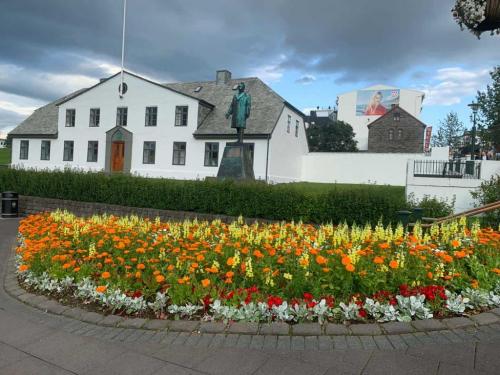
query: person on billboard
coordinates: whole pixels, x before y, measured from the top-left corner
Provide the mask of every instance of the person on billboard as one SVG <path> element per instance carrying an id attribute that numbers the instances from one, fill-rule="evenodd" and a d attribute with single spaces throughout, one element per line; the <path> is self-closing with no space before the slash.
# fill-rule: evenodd
<path id="1" fill-rule="evenodd" d="M 365 115 L 382 115 L 386 114 L 387 110 L 381 103 L 383 98 L 382 92 L 378 91 L 372 95 L 372 96 L 369 103 L 368 104 L 365 109 L 364 114 Z"/>

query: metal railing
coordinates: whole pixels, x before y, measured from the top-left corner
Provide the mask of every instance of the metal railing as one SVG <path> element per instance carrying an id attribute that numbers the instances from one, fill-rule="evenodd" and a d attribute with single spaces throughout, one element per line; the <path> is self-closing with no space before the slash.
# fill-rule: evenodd
<path id="1" fill-rule="evenodd" d="M 442 161 L 434 160 L 414 160 L 413 177 L 453 178 L 466 179 L 479 179 L 480 177 L 481 162 L 479 161 L 465 160 L 467 161 L 459 160 Z"/>

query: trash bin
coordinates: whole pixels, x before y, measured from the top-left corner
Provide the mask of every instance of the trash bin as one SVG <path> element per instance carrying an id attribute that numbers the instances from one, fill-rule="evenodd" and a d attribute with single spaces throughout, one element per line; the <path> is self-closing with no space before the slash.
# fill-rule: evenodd
<path id="1" fill-rule="evenodd" d="M 17 217 L 19 212 L 18 203 L 18 193 L 14 192 L 2 192 L 1 195 L 2 202 L 1 207 L 2 208 L 1 213 L 1 218 L 12 218 Z"/>
<path id="2" fill-rule="evenodd" d="M 400 210 L 402 211 L 397 211 L 397 213 L 398 221 L 402 223 L 402 225 L 406 227 L 408 225 L 411 213 L 410 211 L 404 210 Z"/>
<path id="3" fill-rule="evenodd" d="M 413 212 L 412 217 L 414 222 L 420 222 L 422 221 L 423 213 L 423 209 L 418 207 L 414 208 L 413 207 Z"/>

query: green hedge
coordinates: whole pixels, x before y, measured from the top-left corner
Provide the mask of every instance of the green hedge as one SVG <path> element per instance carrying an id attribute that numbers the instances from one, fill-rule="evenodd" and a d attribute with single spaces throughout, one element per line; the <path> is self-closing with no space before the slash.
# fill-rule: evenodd
<path id="1" fill-rule="evenodd" d="M 125 206 L 188 211 L 249 217 L 282 220 L 301 220 L 314 223 L 330 222 L 338 223 L 343 221 L 361 223 L 370 222 L 375 224 L 381 217 L 384 222 L 396 221 L 396 211 L 406 207 L 403 187 L 363 185 L 324 184 L 324 188 L 310 190 L 299 184 L 288 184 L 270 185 L 260 182 L 239 182 L 211 179 L 196 181 L 146 178 L 126 175 L 108 175 L 101 173 L 78 172 L 70 171 L 42 172 L 8 169 L 0 169 L 0 191 L 14 190 L 23 195 L 123 205 Z"/>

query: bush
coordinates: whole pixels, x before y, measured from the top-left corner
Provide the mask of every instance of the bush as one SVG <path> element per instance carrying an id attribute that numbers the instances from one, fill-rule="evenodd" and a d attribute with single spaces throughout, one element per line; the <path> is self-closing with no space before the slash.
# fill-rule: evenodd
<path id="1" fill-rule="evenodd" d="M 425 195 L 420 201 L 416 199 L 412 196 L 409 197 L 408 202 L 408 208 L 411 209 L 418 207 L 423 208 L 423 217 L 438 218 L 445 217 L 452 214 L 455 202 L 454 198 L 449 202 L 446 200 L 439 199 Z"/>
<path id="2" fill-rule="evenodd" d="M 476 200 L 475 206 L 478 207 L 495 202 L 500 201 L 500 176 L 496 175 L 489 180 L 483 182 L 479 188 L 475 191 L 471 192 L 472 197 Z M 482 220 L 485 225 L 497 226 L 500 222 L 500 209 L 499 209 L 485 213 Z"/>
<path id="3" fill-rule="evenodd" d="M 347 185 L 325 184 L 323 189 L 317 189 L 310 191 L 299 184 L 288 184 L 270 185 L 259 182 L 222 181 L 215 179 L 200 181 L 147 178 L 127 175 L 109 175 L 102 173 L 63 171 L 38 171 L 5 169 L 0 171 L 0 191 L 13 190 L 23 195 L 121 205 L 125 206 L 188 211 L 216 214 L 220 214 L 277 220 L 300 220 L 313 223 L 342 222 L 363 224 L 367 222 L 376 223 L 381 217 L 384 223 L 396 221 L 396 211 L 406 207 L 403 187 L 364 185 Z"/>

